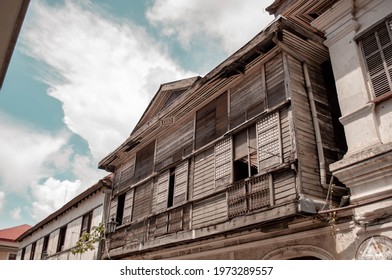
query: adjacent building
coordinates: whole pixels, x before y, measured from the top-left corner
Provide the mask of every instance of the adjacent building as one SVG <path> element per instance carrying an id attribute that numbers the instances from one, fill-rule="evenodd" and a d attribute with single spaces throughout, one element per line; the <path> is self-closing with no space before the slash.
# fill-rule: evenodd
<path id="1" fill-rule="evenodd" d="M 17 241 L 18 237 L 20 236 L 26 231 L 32 227 L 24 223 L 24 225 L 3 229 L 0 230 L 0 260 L 16 260 L 18 248 L 19 248 L 19 244 Z"/>
<path id="2" fill-rule="evenodd" d="M 99 259 L 104 248 L 104 239 L 94 244 L 94 250 L 90 250 L 82 254 L 73 254 L 71 251 L 75 246 L 77 242 L 84 232 L 90 232 L 92 228 L 98 226 L 106 221 L 105 212 L 106 207 L 105 203 L 110 194 L 110 190 L 111 182 L 110 177 L 106 177 L 67 203 L 61 208 L 53 213 L 20 236 L 17 240 L 19 243 L 19 248 L 17 256 L 17 260 L 68 260 L 79 259 L 86 260 Z"/>
<path id="3" fill-rule="evenodd" d="M 111 197 L 109 215 L 110 224 L 117 227 L 108 234 L 108 248 L 102 258 L 123 259 L 336 259 L 348 257 L 336 245 L 345 228 L 339 228 L 333 215 L 318 213 L 347 203 L 349 189 L 331 173 L 329 166 L 340 161 L 348 151 L 343 127 L 339 121 L 341 117 L 328 49 L 324 44 L 324 36 L 283 17 L 279 17 L 244 46 L 203 77 L 194 77 L 162 85 L 127 140 L 100 162 L 99 167 L 114 174 L 113 192 Z"/>
<path id="4" fill-rule="evenodd" d="M 343 124 L 347 142 L 347 151 L 342 159 L 329 165 L 331 173 L 350 189 L 350 206 L 335 210 L 336 220 L 351 233 L 345 235 L 345 244 L 336 244 L 346 248 L 347 253 L 341 254 L 339 258 L 376 259 L 392 259 L 392 117 L 392 2 L 385 0 L 346 0 L 302 1 L 277 0 L 267 9 L 278 17 L 282 15 L 290 21 L 325 37 L 324 44 L 327 47 L 333 70 L 339 103 L 342 115 L 338 120 Z M 346 223 L 341 222 L 348 217 L 352 218 Z"/>

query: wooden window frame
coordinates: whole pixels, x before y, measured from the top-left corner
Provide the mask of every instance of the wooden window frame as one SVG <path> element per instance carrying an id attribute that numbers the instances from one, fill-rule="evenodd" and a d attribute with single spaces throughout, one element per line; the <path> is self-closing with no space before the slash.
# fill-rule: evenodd
<path id="1" fill-rule="evenodd" d="M 91 210 L 90 212 L 84 215 L 83 214 L 82 220 L 80 236 L 82 236 L 84 232 L 90 233 L 91 229 L 93 213 Z"/>
<path id="2" fill-rule="evenodd" d="M 25 256 L 26 248 L 24 248 L 26 247 L 22 248 L 21 256 L 21 260 L 24 260 L 25 258 Z"/>
<path id="3" fill-rule="evenodd" d="M 56 253 L 61 252 L 65 243 L 66 236 L 67 226 L 64 226 L 59 229 L 58 243 L 57 244 Z"/>
<path id="4" fill-rule="evenodd" d="M 126 193 L 122 193 L 117 197 L 117 201 L 116 218 L 117 226 L 119 226 L 123 224 L 123 222 L 125 206 Z"/>
<path id="5" fill-rule="evenodd" d="M 242 180 L 253 176 L 259 173 L 258 163 L 257 156 L 257 143 L 256 124 L 253 124 L 233 135 L 232 146 L 233 144 L 233 164 L 232 171 L 233 169 L 232 175 L 233 174 L 232 182 L 237 182 Z M 246 155 L 240 157 L 236 156 L 237 138 L 235 138 L 245 133 L 246 143 L 247 148 Z M 247 177 L 240 176 L 240 179 L 236 174 L 239 170 L 239 164 L 242 162 L 243 165 L 247 164 L 246 169 Z M 254 162 L 253 157 L 256 156 L 256 167 L 252 169 L 252 162 Z M 252 141 L 255 148 L 251 146 Z M 254 136 L 254 138 L 250 137 Z M 254 151 L 251 150 L 254 149 Z"/>

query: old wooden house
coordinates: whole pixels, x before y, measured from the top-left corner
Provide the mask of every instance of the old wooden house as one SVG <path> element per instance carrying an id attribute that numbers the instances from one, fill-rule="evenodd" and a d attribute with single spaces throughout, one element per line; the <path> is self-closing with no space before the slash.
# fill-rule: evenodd
<path id="1" fill-rule="evenodd" d="M 89 250 L 85 252 L 76 254 L 72 253 L 72 249 L 76 246 L 77 242 L 85 232 L 92 232 L 93 228 L 105 223 L 107 219 L 106 211 L 110 193 L 111 183 L 111 177 L 107 176 L 68 202 L 63 206 L 35 225 L 18 237 L 19 247 L 17 258 L 19 260 L 93 260 L 98 259 L 102 256 L 103 241 L 98 242 L 93 244 L 93 250 Z"/>
<path id="2" fill-rule="evenodd" d="M 338 120 L 340 112 L 327 49 L 323 44 L 323 37 L 280 16 L 244 46 L 203 77 L 194 77 L 162 85 L 127 140 L 100 162 L 99 167 L 115 174 L 111 199 L 108 224 L 117 226 L 109 231 L 107 248 L 102 258 L 121 259 L 251 259 L 306 258 L 333 259 L 336 253 L 329 250 L 335 242 L 327 216 L 319 217 L 316 212 L 340 203 L 340 197 L 347 194 L 347 188 L 337 180 L 332 178 L 328 165 L 342 158 L 346 151 L 344 133 Z"/>

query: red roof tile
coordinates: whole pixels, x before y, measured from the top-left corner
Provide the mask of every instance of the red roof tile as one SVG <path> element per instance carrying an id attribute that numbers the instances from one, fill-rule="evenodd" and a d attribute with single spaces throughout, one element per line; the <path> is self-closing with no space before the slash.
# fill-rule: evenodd
<path id="1" fill-rule="evenodd" d="M 32 226 L 26 224 L 22 225 L 10 228 L 0 230 L 0 239 L 5 240 L 14 241 L 22 234 L 26 231 L 31 228 L 31 227 Z"/>

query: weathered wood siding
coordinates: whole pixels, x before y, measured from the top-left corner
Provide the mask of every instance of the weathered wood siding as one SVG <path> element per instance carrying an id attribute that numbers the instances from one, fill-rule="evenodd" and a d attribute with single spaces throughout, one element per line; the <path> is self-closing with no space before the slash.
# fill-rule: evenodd
<path id="1" fill-rule="evenodd" d="M 305 81 L 303 69 L 301 62 L 288 55 L 286 55 L 290 74 L 290 84 L 292 99 L 293 116 L 297 141 L 299 168 L 303 193 L 322 198 L 324 197 L 320 183 L 319 166 L 314 128 Z"/>
<path id="2" fill-rule="evenodd" d="M 337 99 L 337 95 L 333 80 L 331 70 L 328 66 L 328 63 L 322 66 L 318 65 L 308 64 L 308 68 L 317 114 L 321 133 L 324 155 L 326 163 L 327 172 L 328 178 L 331 174 L 328 168 L 330 164 L 342 158 L 347 149 L 343 127 L 338 119 L 341 115 L 339 105 Z"/>
<path id="3" fill-rule="evenodd" d="M 202 227 L 223 221 L 227 219 L 227 211 L 226 192 L 221 194 L 217 195 L 201 201 L 194 203 L 193 210 L 192 224 L 194 229 Z"/>
<path id="4" fill-rule="evenodd" d="M 296 187 L 296 183 L 294 171 L 290 170 L 286 170 L 284 171 L 278 172 L 273 174 L 274 201 L 275 204 L 277 205 L 290 201 L 292 201 L 297 198 Z"/>

